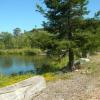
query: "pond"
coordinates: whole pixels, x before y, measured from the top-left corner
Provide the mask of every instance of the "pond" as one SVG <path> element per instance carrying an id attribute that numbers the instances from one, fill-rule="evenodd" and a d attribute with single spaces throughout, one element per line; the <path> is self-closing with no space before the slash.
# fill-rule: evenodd
<path id="1" fill-rule="evenodd" d="M 0 56 L 0 74 L 8 75 L 19 74 L 30 72 L 37 73 L 37 67 L 41 67 L 41 66 L 49 61 L 49 59 L 45 56 Z"/>

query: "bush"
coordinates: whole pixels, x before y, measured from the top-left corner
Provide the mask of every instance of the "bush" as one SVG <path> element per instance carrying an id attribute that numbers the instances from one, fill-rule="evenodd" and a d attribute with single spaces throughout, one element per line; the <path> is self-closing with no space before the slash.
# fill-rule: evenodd
<path id="1" fill-rule="evenodd" d="M 60 60 L 53 59 L 47 63 L 42 65 L 42 66 L 37 68 L 37 73 L 41 74 L 51 72 L 56 72 L 60 70 L 64 67 L 65 67 L 68 60 L 65 56 L 64 58 L 63 58 Z"/>
<path id="2" fill-rule="evenodd" d="M 37 73 L 40 74 L 46 73 L 49 72 L 54 72 L 58 70 L 56 67 L 52 66 L 49 64 L 43 64 L 41 67 L 37 68 Z"/>

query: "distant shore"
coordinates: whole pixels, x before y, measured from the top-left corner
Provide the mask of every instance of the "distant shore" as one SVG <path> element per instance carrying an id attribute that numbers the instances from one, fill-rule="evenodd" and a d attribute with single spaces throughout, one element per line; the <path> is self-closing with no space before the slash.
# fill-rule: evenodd
<path id="1" fill-rule="evenodd" d="M 24 49 L 1 49 L 0 51 L 0 55 L 45 55 L 42 50 L 35 48 L 26 48 Z"/>

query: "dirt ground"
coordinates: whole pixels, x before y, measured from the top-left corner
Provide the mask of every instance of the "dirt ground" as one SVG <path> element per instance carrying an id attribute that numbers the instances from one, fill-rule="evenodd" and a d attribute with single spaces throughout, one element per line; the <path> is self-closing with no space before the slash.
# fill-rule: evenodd
<path id="1" fill-rule="evenodd" d="M 100 70 L 99 66 L 100 64 L 100 54 L 97 55 L 92 57 L 92 61 L 95 63 L 98 63 L 98 71 L 96 73 L 90 74 L 82 74 L 81 71 L 75 72 L 73 72 L 73 77 L 70 79 L 66 79 L 62 80 L 60 79 L 54 82 L 48 82 L 47 84 L 47 88 L 38 95 L 34 97 L 33 96 L 33 100 L 100 100 L 100 72 L 99 74 Z"/>

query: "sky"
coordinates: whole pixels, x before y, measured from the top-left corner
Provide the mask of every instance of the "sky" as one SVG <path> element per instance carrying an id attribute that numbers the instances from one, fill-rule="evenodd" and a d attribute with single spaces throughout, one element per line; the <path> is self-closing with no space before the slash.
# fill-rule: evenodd
<path id="1" fill-rule="evenodd" d="M 12 32 L 14 28 L 15 29 L 17 27 L 21 28 L 23 30 L 28 30 L 26 31 L 33 29 L 36 25 L 37 27 L 38 28 L 42 27 L 42 21 L 46 20 L 45 19 L 40 13 L 36 12 L 36 3 L 40 2 L 38 1 L 40 0 L 0 0 L 0 32 L 5 31 L 5 32 L 9 31 L 7 32 Z M 100 10 L 100 0 L 89 0 L 88 9 L 90 12 L 91 13 L 87 16 L 89 17 L 93 17 L 94 13 L 99 10 Z"/>

